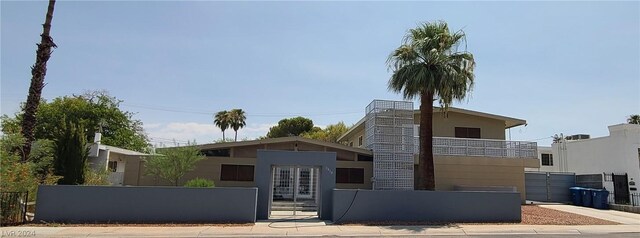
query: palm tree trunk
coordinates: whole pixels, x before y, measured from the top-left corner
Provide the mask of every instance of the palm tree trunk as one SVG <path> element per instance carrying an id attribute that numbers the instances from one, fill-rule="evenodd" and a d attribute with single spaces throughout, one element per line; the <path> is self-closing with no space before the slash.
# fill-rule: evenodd
<path id="1" fill-rule="evenodd" d="M 237 130 L 235 130 L 235 136 L 234 141 L 238 142 L 237 141 Z"/>
<path id="2" fill-rule="evenodd" d="M 419 137 L 420 143 L 418 173 L 419 179 L 417 189 L 422 190 L 435 190 L 434 166 L 433 149 L 433 100 L 434 96 L 432 92 L 421 92 L 420 119 Z"/>
<path id="3" fill-rule="evenodd" d="M 51 24 L 55 5 L 55 0 L 50 0 L 48 6 L 45 21 L 43 25 L 43 32 L 41 35 L 41 42 L 37 44 L 36 59 L 36 63 L 31 67 L 32 77 L 28 97 L 25 105 L 22 123 L 22 133 L 25 139 L 25 143 L 22 150 L 22 161 L 25 162 L 30 154 L 31 144 L 35 139 L 34 130 L 36 123 L 36 113 L 40 104 L 42 90 L 44 86 L 44 80 L 47 70 L 46 65 L 51 55 L 52 51 L 56 46 L 50 35 Z"/>
<path id="4" fill-rule="evenodd" d="M 226 141 L 225 135 L 224 131 L 226 130 L 222 130 L 223 136 L 223 142 Z"/>

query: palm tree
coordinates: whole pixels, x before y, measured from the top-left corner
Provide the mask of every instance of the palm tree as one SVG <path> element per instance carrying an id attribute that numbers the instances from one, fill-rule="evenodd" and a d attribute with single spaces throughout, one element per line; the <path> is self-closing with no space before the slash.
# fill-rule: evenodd
<path id="1" fill-rule="evenodd" d="M 246 120 L 245 112 L 241 109 L 233 109 L 229 112 L 230 116 L 230 126 L 235 132 L 235 136 L 234 141 L 237 141 L 237 133 L 238 129 L 243 128 L 246 124 L 245 120 Z"/>
<path id="2" fill-rule="evenodd" d="M 460 101 L 464 99 L 473 86 L 475 61 L 473 55 L 465 50 L 459 52 L 458 47 L 465 42 L 465 35 L 464 31 L 450 32 L 446 22 L 439 21 L 437 22 L 423 23 L 416 28 L 409 30 L 405 37 L 402 45 L 392 52 L 387 61 L 389 68 L 393 73 L 388 83 L 389 90 L 398 93 L 402 92 L 404 98 L 410 100 L 419 97 L 420 101 L 420 128 L 419 132 L 420 144 L 418 174 L 419 178 L 417 188 L 423 190 L 435 190 L 433 154 L 433 127 L 432 123 L 433 111 L 433 101 L 439 100 L 442 110 L 446 112 L 453 100 Z"/>
<path id="3" fill-rule="evenodd" d="M 48 7 L 43 28 L 43 32 L 41 35 L 41 42 L 37 45 L 36 58 L 36 62 L 31 68 L 32 77 L 28 94 L 27 101 L 24 107 L 24 113 L 21 127 L 25 142 L 21 151 L 22 153 L 22 161 L 26 161 L 31 151 L 31 144 L 35 139 L 34 134 L 34 130 L 36 123 L 36 113 L 38 109 L 41 98 L 42 90 L 44 86 L 44 81 L 47 69 L 47 62 L 51 55 L 52 51 L 56 46 L 50 35 L 51 24 L 55 5 L 55 0 L 49 0 Z"/>
<path id="4" fill-rule="evenodd" d="M 214 123 L 217 127 L 221 129 L 223 136 L 223 141 L 225 141 L 226 140 L 224 131 L 229 128 L 230 124 L 230 115 L 228 111 L 224 110 L 216 113 L 216 115 L 214 117 Z"/>
<path id="5" fill-rule="evenodd" d="M 627 120 L 628 123 L 631 124 L 640 124 L 640 115 L 636 114 L 637 115 L 630 115 Z"/>

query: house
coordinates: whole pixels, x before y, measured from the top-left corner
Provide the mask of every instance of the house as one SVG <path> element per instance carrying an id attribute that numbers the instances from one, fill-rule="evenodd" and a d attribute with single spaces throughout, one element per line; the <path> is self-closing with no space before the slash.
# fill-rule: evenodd
<path id="1" fill-rule="evenodd" d="M 185 175 L 183 182 L 197 177 L 213 180 L 217 187 L 260 187 L 264 180 L 268 181 L 273 199 L 273 206 L 280 205 L 276 201 L 294 198 L 312 201 L 310 206 L 317 203 L 321 186 L 319 182 L 328 175 L 332 178 L 331 187 L 349 189 L 413 189 L 415 177 L 413 171 L 417 163 L 418 139 L 415 134 L 420 115 L 410 102 L 399 102 L 375 100 L 368 108 L 368 114 L 341 137 L 339 143 L 331 143 L 298 137 L 271 138 L 258 140 L 197 145 L 207 159 L 199 162 L 194 170 Z M 440 110 L 434 110 L 434 142 L 436 190 L 506 190 L 520 192 L 523 202 L 525 197 L 524 182 L 524 167 L 539 167 L 536 155 L 536 142 L 505 141 L 505 129 L 527 124 L 525 120 L 451 107 L 446 117 Z M 123 179 L 123 185 L 170 185 L 154 177 L 144 175 L 144 161 L 133 157 L 126 161 Z M 268 178 L 259 178 L 258 168 L 261 161 L 260 154 L 267 154 L 260 151 L 287 151 L 300 152 L 296 158 L 272 166 Z M 331 156 L 335 172 L 320 166 L 303 164 L 313 158 L 313 153 L 327 154 Z M 393 108 L 380 108 L 389 105 Z M 394 108 L 399 105 L 403 108 Z"/>
<path id="2" fill-rule="evenodd" d="M 537 148 L 538 154 L 537 158 L 538 158 L 540 162 L 540 166 L 536 168 L 525 168 L 525 171 L 530 172 L 528 171 L 545 172 L 560 172 L 559 165 L 556 161 L 554 164 L 554 159 L 551 146 L 538 146 Z"/>
<path id="3" fill-rule="evenodd" d="M 108 179 L 111 185 L 118 186 L 124 185 L 124 173 L 127 163 L 132 160 L 139 161 L 148 154 L 138 152 L 117 147 L 105 145 L 101 144 L 101 133 L 95 133 L 94 142 L 91 146 L 89 152 L 88 160 L 89 167 L 98 171 L 106 169 L 109 173 Z"/>
<path id="4" fill-rule="evenodd" d="M 620 203 L 628 202 L 629 193 L 638 193 L 637 182 L 640 178 L 640 125 L 634 124 L 620 124 L 608 126 L 609 136 L 591 138 L 587 135 L 576 135 L 565 137 L 552 144 L 551 149 L 542 154 L 540 158 L 540 171 L 547 172 L 572 172 L 576 174 L 576 182 L 580 185 L 599 188 L 604 188 L 615 194 L 615 199 Z"/>

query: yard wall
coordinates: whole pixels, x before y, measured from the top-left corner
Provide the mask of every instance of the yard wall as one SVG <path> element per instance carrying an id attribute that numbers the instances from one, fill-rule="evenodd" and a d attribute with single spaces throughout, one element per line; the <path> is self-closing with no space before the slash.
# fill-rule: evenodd
<path id="1" fill-rule="evenodd" d="M 367 221 L 399 221 L 422 222 L 521 222 L 521 206 L 519 193 L 511 192 L 480 192 L 446 191 L 392 191 L 370 190 L 356 190 L 334 189 L 333 194 L 333 212 L 332 221 L 338 223 L 360 222 Z"/>
<path id="2" fill-rule="evenodd" d="M 239 223 L 250 222 L 255 222 L 257 201 L 257 188 L 196 188 L 174 187 L 127 187 L 105 186 L 41 185 L 38 190 L 35 217 L 35 221 L 75 223 L 112 222 L 133 223 L 166 223 L 235 222 Z"/>

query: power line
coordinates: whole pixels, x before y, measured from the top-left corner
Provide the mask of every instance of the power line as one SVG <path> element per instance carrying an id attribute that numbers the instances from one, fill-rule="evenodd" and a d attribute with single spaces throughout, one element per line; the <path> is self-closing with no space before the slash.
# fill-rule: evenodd
<path id="1" fill-rule="evenodd" d="M 550 139 L 554 137 L 552 136 L 548 136 L 550 137 L 545 137 L 536 139 L 526 140 L 527 141 L 537 141 L 546 139 Z"/>
<path id="2" fill-rule="evenodd" d="M 313 113 L 259 113 L 247 114 L 247 116 L 256 117 L 275 117 L 298 116 L 320 116 L 341 115 L 361 113 L 363 111 L 359 110 L 357 111 L 349 111 L 335 112 Z M 136 108 L 140 108 L 152 110 L 171 112 L 186 113 L 206 115 L 214 115 L 214 112 L 210 112 L 198 110 L 184 109 L 179 109 L 167 107 L 153 106 L 148 105 L 134 104 L 122 103 L 119 105 Z"/>

